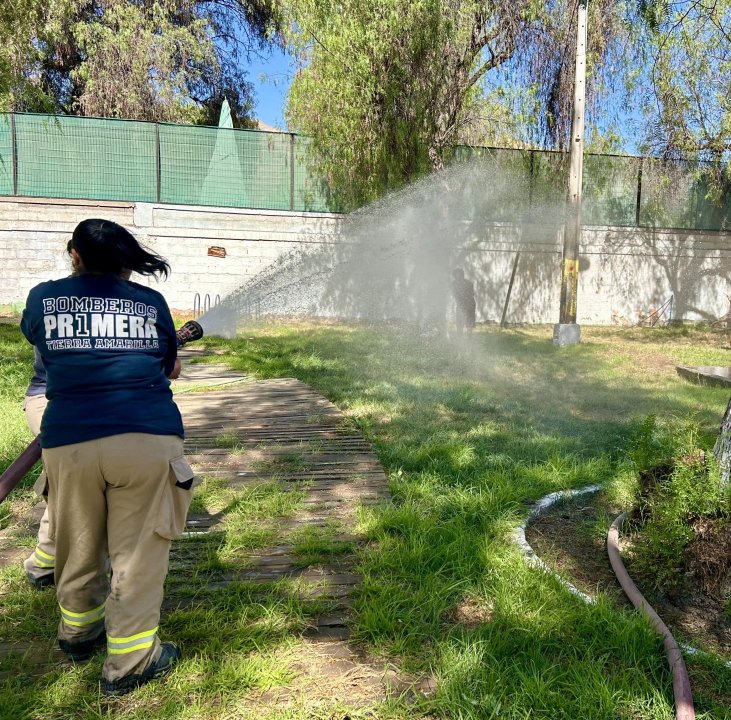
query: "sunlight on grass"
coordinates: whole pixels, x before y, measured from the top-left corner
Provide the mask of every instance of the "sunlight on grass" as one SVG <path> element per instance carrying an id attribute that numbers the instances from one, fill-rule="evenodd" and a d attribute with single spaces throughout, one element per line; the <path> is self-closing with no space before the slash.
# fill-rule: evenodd
<path id="1" fill-rule="evenodd" d="M 265 472 L 270 474 L 285 473 L 294 473 L 301 472 L 306 469 L 307 463 L 304 457 L 299 453 L 285 453 L 275 458 L 262 461 L 256 461 L 252 463 L 253 469 L 261 472 Z"/>
<path id="2" fill-rule="evenodd" d="M 311 526 L 305 526 L 290 533 L 289 539 L 293 546 L 293 552 L 299 559 L 301 566 L 308 566 L 328 562 L 337 557 L 352 553 L 356 547 L 353 542 L 336 539 L 334 529 Z"/>
<path id="3" fill-rule="evenodd" d="M 244 451 L 244 446 L 236 433 L 224 433 L 214 438 L 214 443 L 215 447 L 228 449 L 233 455 L 240 454 Z"/>
<path id="4" fill-rule="evenodd" d="M 211 475 L 197 488 L 191 512 L 216 518 L 215 531 L 174 543 L 167 593 L 176 601 L 163 616 L 162 634 L 181 643 L 185 658 L 168 679 L 113 703 L 98 696 L 98 660 L 79 670 L 55 668 L 43 678 L 35 678 L 29 657 L 0 688 L 0 703 L 10 700 L 30 718 L 187 718 L 370 719 L 664 720 L 672 714 L 671 680 L 657 636 L 637 614 L 616 608 L 605 596 L 588 608 L 551 577 L 528 567 L 512 544 L 510 535 L 535 500 L 552 491 L 601 483 L 611 488 L 611 501 L 624 508 L 633 494 L 626 456 L 634 422 L 648 415 L 679 418 L 694 415 L 701 429 L 700 443 L 710 451 L 730 390 L 692 385 L 676 375 L 675 364 L 724 365 L 731 355 L 725 332 L 685 328 L 582 328 L 582 344 L 573 348 L 555 348 L 548 327 L 479 328 L 467 354 L 398 327 L 281 322 L 247 328 L 240 339 L 206 338 L 202 345 L 218 350 L 215 361 L 260 378 L 294 377 L 318 390 L 344 413 L 338 429 L 359 432 L 372 444 L 389 480 L 392 502 L 358 508 L 354 525 L 286 531 L 282 521 L 301 511 L 305 490 L 276 481 L 234 487 Z M 307 580 L 257 585 L 235 579 L 248 566 L 249 551 L 289 543 L 303 565 L 331 562 L 354 551 L 362 584 L 353 595 L 352 639 L 367 651 L 416 675 L 434 673 L 437 693 L 414 704 L 400 697 L 368 710 L 331 698 L 314 703 L 305 693 L 279 710 L 256 707 L 260 697 L 299 686 L 296 666 L 307 624 L 327 606 L 311 597 Z M 18 566 L 0 572 L 2 639 L 51 644 L 57 617 L 53 593 L 33 594 L 25 586 Z M 8 370 L 0 387 L 1 457 L 8 463 L 28 437 L 19 407 L 32 358 L 15 328 L 4 326 L 0 335 L 0 367 Z M 729 675 L 693 659 L 700 677 L 706 678 L 698 694 L 699 719 L 731 720 L 731 710 L 721 707 Z M 254 465 L 256 471 L 283 475 L 307 472 L 308 454 L 319 451 L 316 442 Z M 469 624 L 454 619 L 454 609 L 466 599 L 488 611 Z M 243 455 L 248 451 L 239 438 L 225 432 L 216 439 L 216 447 Z M 365 535 L 361 545 L 337 537 L 354 533 Z M 16 519 L 11 512 L 4 521 L 12 530 Z"/>

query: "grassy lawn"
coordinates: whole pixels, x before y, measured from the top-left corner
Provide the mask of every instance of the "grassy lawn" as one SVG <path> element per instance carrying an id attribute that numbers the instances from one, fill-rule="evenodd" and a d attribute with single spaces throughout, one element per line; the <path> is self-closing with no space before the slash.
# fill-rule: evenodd
<path id="1" fill-rule="evenodd" d="M 730 365 L 731 353 L 726 333 L 683 327 L 651 329 L 582 327 L 582 344 L 560 349 L 551 344 L 551 328 L 479 329 L 466 349 L 441 345 L 396 328 L 298 322 L 246 328 L 235 341 L 206 338 L 201 342 L 217 353 L 210 358 L 261 378 L 296 377 L 323 393 L 372 442 L 390 480 L 392 504 L 363 510 L 359 519 L 370 540 L 358 558 L 364 582 L 355 599 L 353 638 L 372 654 L 417 675 L 429 670 L 436 679 L 436 692 L 423 702 L 400 698 L 372 708 L 307 700 L 269 716 L 280 718 L 446 718 L 661 720 L 672 716 L 672 690 L 661 641 L 636 613 L 617 609 L 607 597 L 587 607 L 552 578 L 527 567 L 509 539 L 531 502 L 555 490 L 613 481 L 627 471 L 626 447 L 636 422 L 651 414 L 664 418 L 695 419 L 703 447 L 711 447 L 730 393 L 728 389 L 694 386 L 677 376 L 676 364 Z M 164 635 L 182 642 L 186 658 L 169 678 L 118 701 L 101 700 L 96 685 L 100 661 L 72 670 L 62 665 L 40 677 L 33 675 L 31 661 L 15 672 L 0 662 L 0 717 L 59 718 L 263 718 L 250 708 L 256 694 L 291 685 L 303 627 L 314 608 L 295 600 L 289 588 L 228 587 L 194 610 L 175 610 L 162 619 Z M 14 324 L 0 324 L 0 467 L 6 467 L 29 439 L 20 407 L 30 372 L 31 352 Z M 56 615 L 53 593 L 37 594 L 25 588 L 21 568 L 13 566 L 0 574 L 0 638 L 29 643 L 39 636 L 52 648 Z M 731 718 L 728 702 L 731 672 L 711 659 L 689 659 L 698 718 Z M 232 561 L 237 536 L 232 528 L 207 554 L 207 566 L 197 568 L 203 589 L 208 566 Z M 9 527 L 31 502 L 29 480 L 0 509 L 0 523 Z M 264 520 L 283 513 L 280 503 L 257 497 L 247 499 Z M 227 490 L 209 483 L 196 503 L 214 511 Z M 239 520 L 237 532 L 252 533 L 254 529 Z"/>

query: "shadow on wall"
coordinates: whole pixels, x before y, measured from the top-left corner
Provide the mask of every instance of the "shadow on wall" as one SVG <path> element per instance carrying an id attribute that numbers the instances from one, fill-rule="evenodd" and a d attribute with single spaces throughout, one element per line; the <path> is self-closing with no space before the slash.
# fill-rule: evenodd
<path id="1" fill-rule="evenodd" d="M 474 280 L 482 321 L 513 323 L 549 323 L 557 320 L 560 290 L 562 228 L 559 223 L 550 228 L 536 226 L 526 221 L 522 225 L 488 224 L 474 230 L 475 234 L 457 253 L 457 263 L 468 269 Z"/>
<path id="2" fill-rule="evenodd" d="M 631 322 L 637 322 L 664 304 L 672 297 L 672 318 L 666 318 L 678 321 L 716 321 L 729 313 L 729 294 L 731 290 L 731 254 L 728 239 L 721 235 L 699 237 L 695 232 L 682 230 L 674 231 L 647 229 L 634 229 L 630 231 L 615 231 L 607 235 L 605 252 L 602 256 L 602 274 L 608 277 L 613 287 L 613 307 L 619 316 Z M 716 237 L 717 243 L 709 245 L 709 237 Z"/>
<path id="3" fill-rule="evenodd" d="M 454 302 L 451 293 L 451 271 L 462 266 L 468 279 L 474 283 L 478 322 L 549 323 L 557 321 L 560 290 L 562 233 L 565 220 L 563 203 L 536 203 L 524 175 L 500 164 L 500 157 L 475 159 L 426 178 L 344 218 L 337 241 L 308 244 L 278 258 L 268 268 L 246 281 L 205 317 L 211 333 L 232 327 L 238 319 L 270 315 L 406 321 L 423 329 L 441 331 L 453 318 Z M 603 228 L 584 227 L 578 310 L 588 322 L 634 324 L 662 308 L 675 319 L 711 321 L 728 314 L 731 249 L 721 234 L 634 228 Z"/>

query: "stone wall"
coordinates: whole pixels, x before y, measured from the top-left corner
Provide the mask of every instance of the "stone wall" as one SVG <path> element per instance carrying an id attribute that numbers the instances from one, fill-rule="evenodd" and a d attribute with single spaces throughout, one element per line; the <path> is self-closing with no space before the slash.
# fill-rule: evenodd
<path id="1" fill-rule="evenodd" d="M 269 266 L 283 254 L 303 246 L 337 242 L 343 217 L 329 214 L 95 201 L 22 198 L 0 198 L 0 259 L 2 266 L 0 305 L 20 310 L 30 288 L 40 281 L 63 276 L 70 269 L 64 247 L 75 225 L 82 219 L 101 216 L 124 224 L 145 244 L 169 260 L 173 271 L 167 282 L 132 278 L 160 289 L 173 309 L 190 313 L 196 305 L 214 304 Z M 588 324 L 634 323 L 663 308 L 663 320 L 715 320 L 728 314 L 731 290 L 731 238 L 727 234 L 626 228 L 585 227 L 582 234 L 577 322 Z M 464 243 L 454 263 L 460 263 L 475 286 L 479 321 L 512 323 L 554 323 L 558 320 L 561 262 L 561 233 L 541 234 L 540 229 L 487 223 L 478 235 Z M 507 306 L 508 286 L 515 267 L 514 281 Z"/>

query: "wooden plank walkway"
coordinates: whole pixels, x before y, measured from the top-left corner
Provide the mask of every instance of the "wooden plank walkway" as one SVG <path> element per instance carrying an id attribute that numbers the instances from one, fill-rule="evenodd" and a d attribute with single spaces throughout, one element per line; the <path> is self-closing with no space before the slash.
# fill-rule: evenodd
<path id="1" fill-rule="evenodd" d="M 359 506 L 390 501 L 387 479 L 374 452 L 361 435 L 348 427 L 340 410 L 312 389 L 294 378 L 259 381 L 250 380 L 201 393 L 175 394 L 186 426 L 186 455 L 198 474 L 224 482 L 226 487 L 245 489 L 275 483 L 285 492 L 297 492 L 300 500 L 297 512 L 277 520 L 277 541 L 267 547 L 249 551 L 245 571 L 228 572 L 209 583 L 211 592 L 239 580 L 265 584 L 289 579 L 298 582 L 302 597 L 327 601 L 327 610 L 312 619 L 294 669 L 299 673 L 291 689 L 275 689 L 255 701 L 257 708 L 288 707 L 295 697 L 309 696 L 314 705 L 337 697 L 355 707 L 377 703 L 397 694 L 413 698 L 434 691 L 434 681 L 430 674 L 420 678 L 411 677 L 390 664 L 376 661 L 350 642 L 351 596 L 362 580 L 354 568 L 357 546 L 365 540 L 355 529 Z M 282 540 L 304 529 L 327 529 L 329 541 L 352 545 L 352 551 L 312 564 L 304 564 L 292 544 Z M 187 533 L 191 540 L 218 531 L 226 522 L 225 515 L 188 514 Z M 185 565 L 183 541 L 174 544 L 171 556 L 171 573 L 179 572 Z M 181 606 L 173 593 L 164 601 L 167 608 Z M 195 382 L 203 380 L 199 365 Z"/>
<path id="2" fill-rule="evenodd" d="M 186 455 L 197 474 L 222 480 L 231 488 L 244 488 L 275 483 L 283 492 L 299 492 L 299 508 L 296 513 L 277 522 L 278 532 L 288 534 L 304 528 L 331 528 L 330 541 L 355 544 L 362 540 L 353 530 L 359 505 L 388 501 L 388 480 L 368 443 L 358 434 L 344 427 L 342 415 L 335 406 L 305 384 L 293 379 L 242 382 L 217 391 L 175 395 L 186 426 Z M 354 557 L 351 552 L 315 566 L 302 566 L 302 557 L 297 557 L 291 544 L 279 542 L 269 547 L 250 552 L 246 570 L 226 577 L 222 583 L 243 580 L 266 582 L 295 578 L 305 581 L 312 596 L 339 600 L 337 613 L 317 619 L 311 635 L 346 640 L 348 636 L 348 603 L 344 600 L 361 580 L 353 568 Z M 187 530 L 195 536 L 221 529 L 226 518 L 190 513 Z"/>

